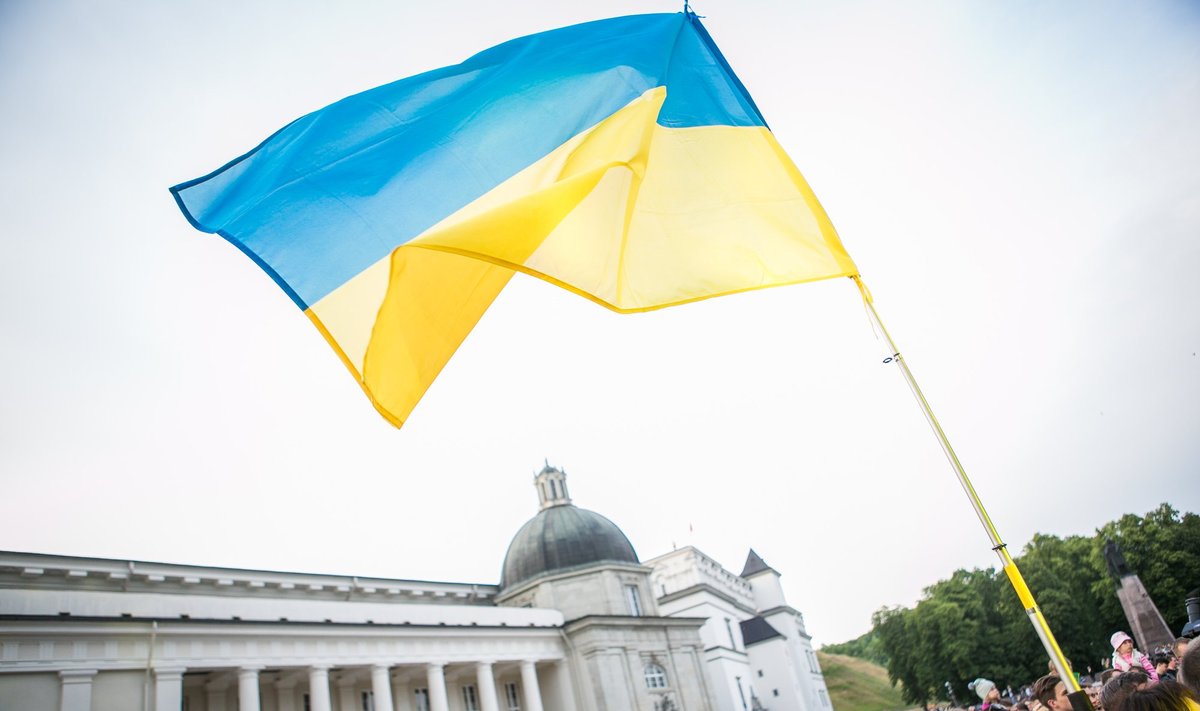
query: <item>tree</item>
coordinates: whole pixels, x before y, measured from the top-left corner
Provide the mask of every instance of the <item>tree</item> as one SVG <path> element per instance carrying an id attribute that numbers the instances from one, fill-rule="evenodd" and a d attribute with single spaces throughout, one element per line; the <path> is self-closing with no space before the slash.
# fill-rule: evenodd
<path id="1" fill-rule="evenodd" d="M 1019 560 L 1019 565 L 1055 635 L 1060 646 L 1076 672 L 1084 674 L 1101 668 L 1101 660 L 1112 653 L 1107 641 L 1112 632 L 1111 621 L 1103 613 L 1101 596 L 1095 594 L 1094 583 L 1107 575 L 1102 559 L 1097 553 L 1096 539 L 1074 536 L 1064 539 L 1037 533 L 1023 550 Z M 1026 622 L 1027 638 L 1043 659 L 1047 656 L 1036 638 L 1032 625 Z M 1113 598 L 1111 588 L 1104 593 Z"/>
<path id="2" fill-rule="evenodd" d="M 1159 608 L 1170 630 L 1177 634 L 1187 621 L 1184 599 L 1187 593 L 1200 586 L 1200 517 L 1193 513 L 1180 513 L 1165 503 L 1141 517 L 1128 513 L 1116 521 L 1105 524 L 1097 532 L 1094 556 L 1102 565 L 1102 548 L 1105 538 L 1111 538 L 1119 545 L 1133 571 L 1138 574 L 1151 597 Z M 1106 574 L 1093 583 L 1093 590 L 1100 602 L 1102 615 L 1114 630 L 1127 627 L 1119 602 L 1114 593 L 1116 582 Z"/>
<path id="3" fill-rule="evenodd" d="M 1016 558 L 1065 655 L 1079 674 L 1100 669 L 1101 661 L 1112 652 L 1107 641 L 1112 632 L 1128 627 L 1115 593 L 1116 582 L 1108 574 L 1101 550 L 1107 537 L 1119 543 L 1132 569 L 1137 572 L 1172 630 L 1179 630 L 1187 620 L 1183 604 L 1186 593 L 1200 586 L 1200 515 L 1178 512 L 1166 503 L 1143 516 L 1128 514 L 1101 526 L 1093 537 L 1036 534 Z M 886 662 L 890 681 L 902 683 L 904 700 L 918 705 L 944 696 L 944 684 L 948 681 L 961 702 L 971 696 L 965 684 L 981 675 L 997 682 L 1001 687 L 1026 685 L 1047 672 L 1047 655 L 1003 571 L 987 570 L 956 570 L 949 578 L 928 586 L 915 608 L 886 607 L 873 614 L 873 631 L 854 641 L 864 654 L 871 644 Z"/>

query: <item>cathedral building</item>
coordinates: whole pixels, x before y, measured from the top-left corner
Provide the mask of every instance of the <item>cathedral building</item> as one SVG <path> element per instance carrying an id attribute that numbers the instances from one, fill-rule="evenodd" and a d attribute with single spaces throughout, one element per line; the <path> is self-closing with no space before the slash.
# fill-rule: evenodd
<path id="1" fill-rule="evenodd" d="M 752 551 L 738 576 L 691 546 L 642 562 L 622 530 L 606 518 L 572 504 L 564 472 L 548 465 L 534 478 L 541 509 L 514 536 L 503 562 L 499 585 L 486 585 L 235 569 L 0 551 L 0 709 L 26 711 L 610 711 L 829 711 L 830 703 L 801 613 L 786 604 L 777 573 Z"/>

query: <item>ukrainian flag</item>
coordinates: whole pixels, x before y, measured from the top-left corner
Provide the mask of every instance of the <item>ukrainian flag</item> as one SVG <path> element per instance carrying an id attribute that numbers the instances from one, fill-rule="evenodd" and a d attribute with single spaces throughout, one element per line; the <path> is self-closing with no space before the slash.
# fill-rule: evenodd
<path id="1" fill-rule="evenodd" d="M 746 290 L 857 274 L 857 270 L 808 185 L 774 138 L 751 98 L 693 13 L 630 16 L 587 23 L 511 40 L 453 66 L 413 76 L 339 101 L 290 123 L 251 151 L 210 174 L 170 189 L 195 228 L 224 236 L 265 270 L 318 327 L 384 417 L 398 427 L 515 271 L 537 276 L 619 312 L 639 312 Z"/>

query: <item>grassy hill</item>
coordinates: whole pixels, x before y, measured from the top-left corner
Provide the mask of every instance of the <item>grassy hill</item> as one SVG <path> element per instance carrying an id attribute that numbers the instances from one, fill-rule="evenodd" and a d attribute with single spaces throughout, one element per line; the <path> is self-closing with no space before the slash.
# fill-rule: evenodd
<path id="1" fill-rule="evenodd" d="M 844 655 L 816 652 L 830 696 L 834 711 L 898 711 L 912 707 L 902 700 L 899 688 L 894 688 L 890 685 L 885 668 L 865 660 Z"/>

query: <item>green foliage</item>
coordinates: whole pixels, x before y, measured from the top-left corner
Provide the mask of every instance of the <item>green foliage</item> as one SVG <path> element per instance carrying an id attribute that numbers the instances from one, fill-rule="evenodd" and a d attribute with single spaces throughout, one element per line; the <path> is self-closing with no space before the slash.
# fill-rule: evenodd
<path id="1" fill-rule="evenodd" d="M 822 646 L 821 651 L 826 653 L 853 657 L 865 660 L 886 667 L 888 659 L 882 648 L 879 637 L 875 631 L 871 630 L 857 638 L 843 643 Z"/>
<path id="2" fill-rule="evenodd" d="M 1137 574 L 1160 609 L 1169 628 L 1176 633 L 1188 622 L 1183 600 L 1186 593 L 1200 586 L 1200 517 L 1194 513 L 1181 514 L 1165 503 L 1143 517 L 1127 514 L 1116 521 L 1105 524 L 1097 532 L 1096 560 L 1103 566 L 1102 549 L 1105 538 L 1111 538 L 1120 546 L 1131 569 Z M 1101 610 L 1110 620 L 1124 620 L 1118 600 L 1111 592 L 1108 580 L 1098 580 L 1092 590 L 1101 600 Z"/>
<path id="3" fill-rule="evenodd" d="M 980 675 L 993 680 L 1001 687 L 1028 684 L 1047 672 L 1047 658 L 1034 630 L 1002 571 L 989 570 L 956 570 L 950 578 L 931 585 L 914 608 L 883 608 L 874 614 L 872 631 L 851 642 L 824 648 L 865 657 L 869 651 L 885 661 L 890 682 L 900 685 L 904 700 L 917 705 L 946 696 L 944 684 L 948 681 L 957 700 L 968 704 L 978 701 L 965 685 Z M 1165 503 L 1142 517 L 1130 514 L 1099 528 L 1094 536 L 1061 538 L 1037 533 L 1016 559 L 1067 658 L 1079 674 L 1101 669 L 1102 660 L 1112 653 L 1107 641 L 1112 632 L 1128 627 L 1116 595 L 1116 582 L 1109 576 L 1102 552 L 1107 537 L 1119 544 L 1131 568 L 1138 574 L 1172 630 L 1178 631 L 1186 621 L 1184 594 L 1200 585 L 1200 515 L 1178 512 Z"/>

